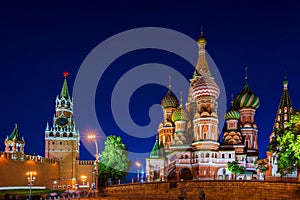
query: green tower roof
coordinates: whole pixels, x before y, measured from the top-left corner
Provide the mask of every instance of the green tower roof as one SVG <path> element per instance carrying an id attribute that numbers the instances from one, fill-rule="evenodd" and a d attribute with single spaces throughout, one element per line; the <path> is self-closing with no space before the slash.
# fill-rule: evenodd
<path id="1" fill-rule="evenodd" d="M 60 98 L 63 97 L 66 99 L 68 99 L 70 97 L 67 83 L 66 76 L 65 77 L 63 85 L 60 96 Z"/>
<path id="2" fill-rule="evenodd" d="M 15 124 L 15 128 L 14 129 L 10 135 L 7 139 L 8 140 L 10 140 L 23 141 L 23 140 L 20 134 L 19 133 L 18 129 L 17 124 Z"/>
<path id="3" fill-rule="evenodd" d="M 152 149 L 150 156 L 150 158 L 158 158 L 160 153 L 159 152 L 159 144 L 157 139 Z"/>

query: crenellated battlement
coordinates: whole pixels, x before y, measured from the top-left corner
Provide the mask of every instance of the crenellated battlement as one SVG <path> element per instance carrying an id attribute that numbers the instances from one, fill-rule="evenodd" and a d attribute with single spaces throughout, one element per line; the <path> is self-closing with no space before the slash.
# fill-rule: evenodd
<path id="1" fill-rule="evenodd" d="M 23 154 L 19 152 L 14 153 L 0 152 L 0 156 L 1 158 L 5 158 L 10 160 L 23 161 L 29 161 L 29 160 L 33 161 L 37 163 L 41 163 L 46 164 L 46 163 L 53 164 L 58 164 L 59 162 L 59 160 L 55 159 L 45 158 L 38 155 L 31 155 Z"/>

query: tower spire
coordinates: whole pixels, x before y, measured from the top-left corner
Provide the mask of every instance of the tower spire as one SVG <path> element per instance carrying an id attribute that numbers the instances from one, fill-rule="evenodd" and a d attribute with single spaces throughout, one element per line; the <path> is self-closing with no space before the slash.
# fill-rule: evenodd
<path id="1" fill-rule="evenodd" d="M 169 76 L 169 82 L 168 87 L 170 91 L 171 89 L 171 76 Z"/>
<path id="2" fill-rule="evenodd" d="M 63 98 L 68 99 L 70 97 L 67 83 L 67 80 L 66 80 L 69 74 L 68 72 L 65 72 L 63 73 L 64 77 L 64 81 L 60 96 L 61 97 L 65 97 Z"/>
<path id="3" fill-rule="evenodd" d="M 284 81 L 283 82 L 284 90 L 288 90 L 288 81 L 287 76 L 287 72 L 285 69 L 284 76 Z"/>
<path id="4" fill-rule="evenodd" d="M 248 79 L 248 66 L 246 66 L 245 69 L 245 80 L 247 83 Z"/>
<path id="5" fill-rule="evenodd" d="M 203 32 L 204 34 L 203 29 L 203 25 L 201 25 L 201 27 L 200 38 L 203 38 Z"/>

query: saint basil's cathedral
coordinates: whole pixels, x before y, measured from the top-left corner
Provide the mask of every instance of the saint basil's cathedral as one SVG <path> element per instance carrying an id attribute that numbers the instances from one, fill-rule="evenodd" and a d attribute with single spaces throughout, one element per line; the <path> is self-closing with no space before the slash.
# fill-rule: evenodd
<path id="1" fill-rule="evenodd" d="M 238 161 L 246 170 L 246 175 L 242 178 L 249 180 L 257 177 L 255 163 L 258 158 L 258 130 L 255 120 L 255 113 L 260 105 L 259 97 L 250 89 L 247 75 L 246 75 L 243 89 L 232 102 L 231 108 L 226 112 L 225 117 L 226 122 L 223 129 L 223 139 L 220 143 L 220 131 L 218 127 L 219 120 L 217 111 L 218 101 L 220 90 L 214 79 L 207 62 L 205 49 L 206 40 L 203 36 L 198 40 L 199 52 L 198 59 L 193 76 L 190 80 L 190 86 L 188 92 L 188 99 L 184 107 L 181 98 L 180 103 L 170 87 L 166 95 L 162 100 L 161 105 L 163 112 L 163 119 L 158 127 L 156 141 L 153 147 L 150 157 L 146 159 L 146 181 L 182 180 L 201 179 L 230 179 L 232 178 L 226 166 L 227 162 Z"/>

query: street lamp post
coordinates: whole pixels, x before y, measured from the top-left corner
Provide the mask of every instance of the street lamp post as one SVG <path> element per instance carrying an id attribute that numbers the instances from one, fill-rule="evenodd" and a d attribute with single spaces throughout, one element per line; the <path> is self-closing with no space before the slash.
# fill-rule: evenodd
<path id="1" fill-rule="evenodd" d="M 34 171 L 29 171 L 25 174 L 27 175 L 27 179 L 30 190 L 29 195 L 29 200 L 31 200 L 31 193 L 33 182 L 35 181 L 36 177 L 35 177 L 37 173 Z"/>
<path id="2" fill-rule="evenodd" d="M 98 151 L 98 144 L 96 139 L 96 135 L 92 134 L 90 134 L 86 137 L 90 140 L 94 141 L 95 146 L 96 150 L 95 159 L 95 169 L 94 167 L 95 175 L 95 191 L 97 197 L 98 194 L 98 165 L 100 156 L 101 156 L 99 152 Z"/>
<path id="3" fill-rule="evenodd" d="M 137 175 L 137 179 L 139 179 L 136 181 L 140 182 L 144 182 L 143 178 L 144 180 L 144 168 L 142 163 L 138 162 L 136 162 L 136 165 L 137 167 L 141 167 L 141 177 L 140 179 L 139 172 L 139 168 L 138 168 L 137 173 L 138 171 Z"/>

